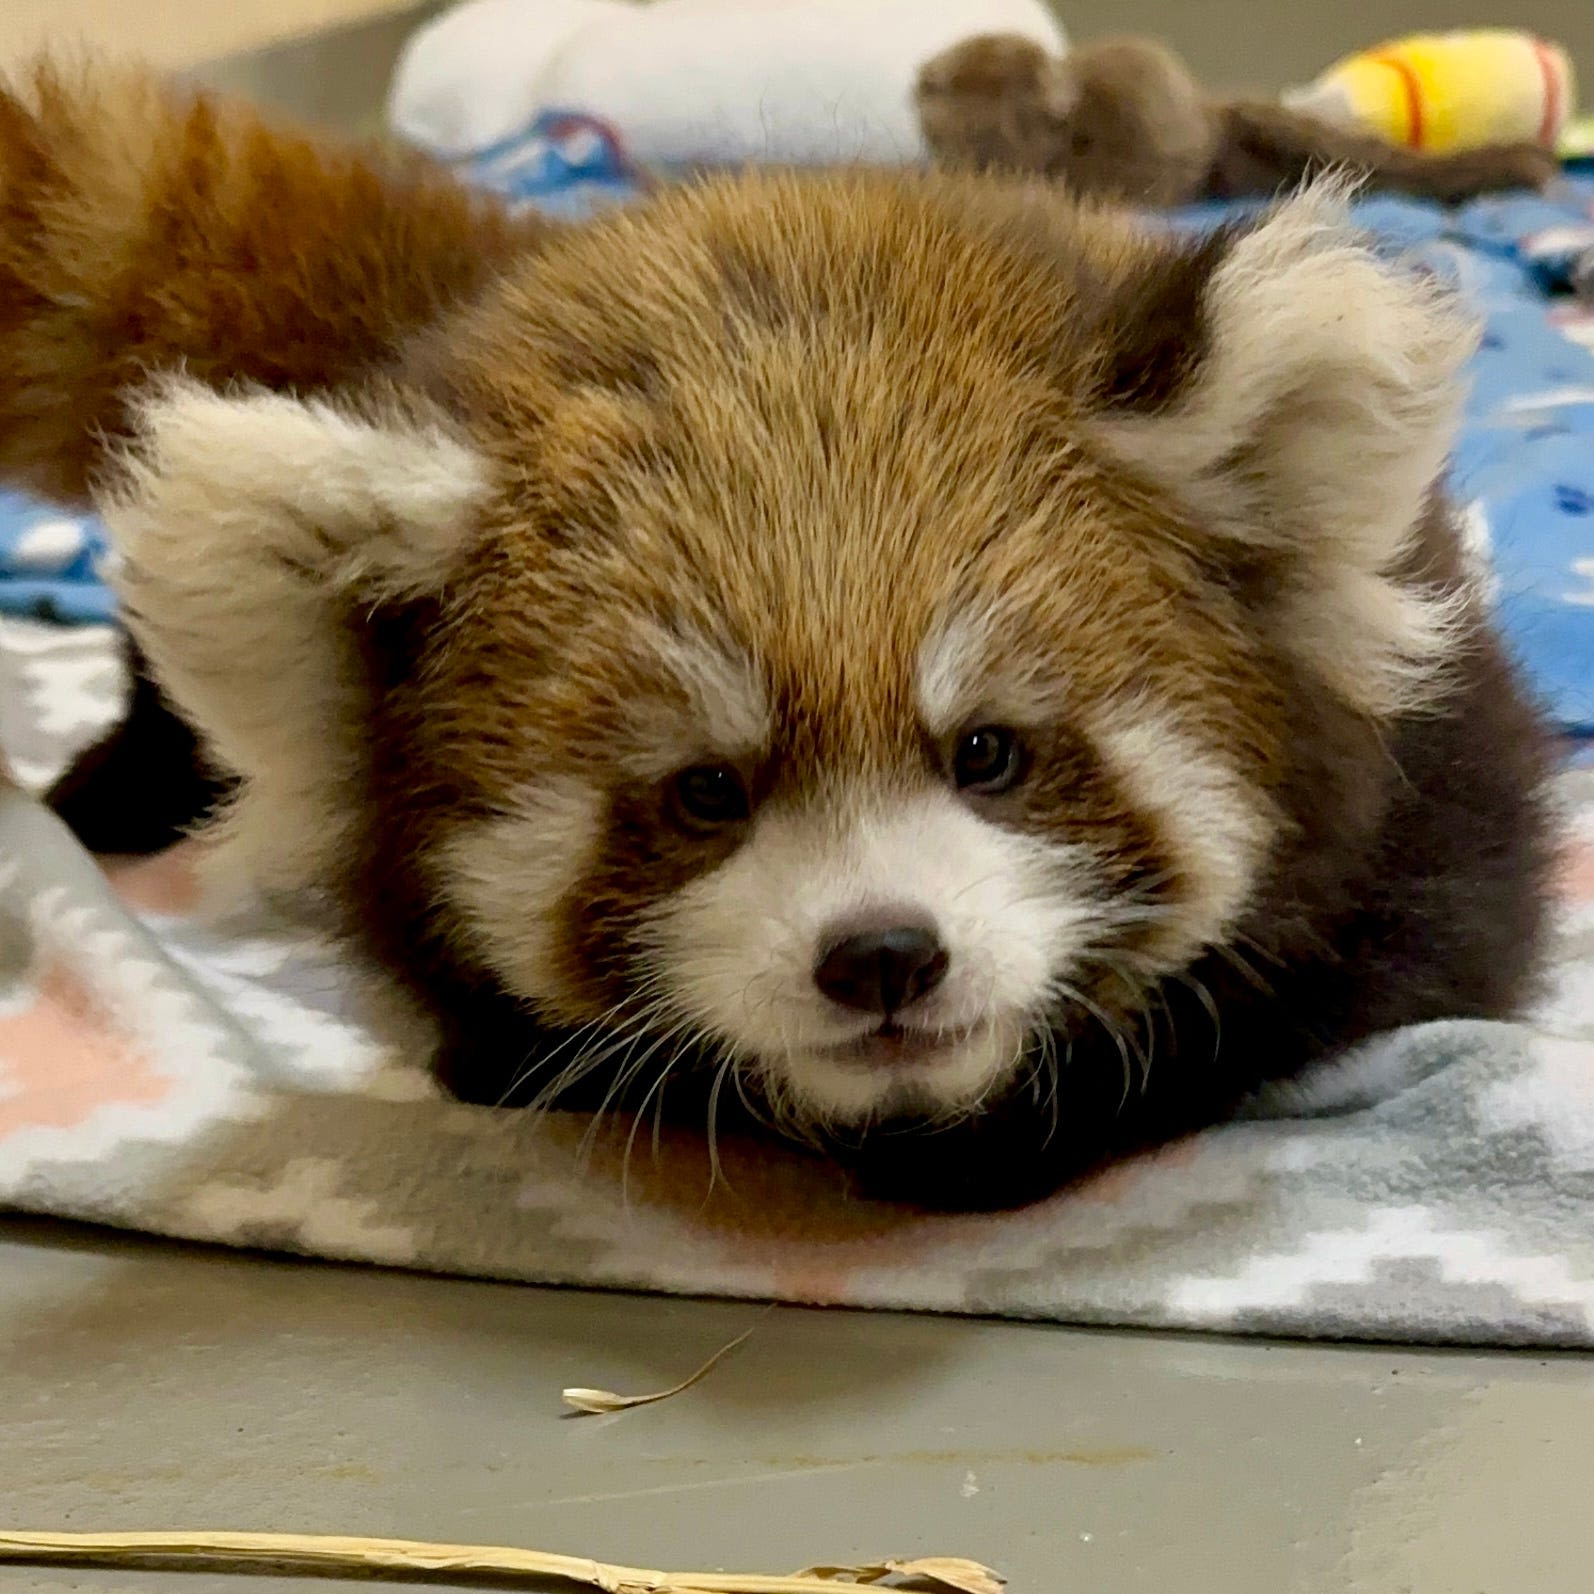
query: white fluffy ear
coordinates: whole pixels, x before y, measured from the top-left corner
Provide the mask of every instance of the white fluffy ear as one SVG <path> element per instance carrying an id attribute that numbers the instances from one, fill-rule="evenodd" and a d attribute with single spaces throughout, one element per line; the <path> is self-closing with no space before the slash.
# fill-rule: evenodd
<path id="1" fill-rule="evenodd" d="M 369 693 L 352 614 L 388 599 L 439 591 L 447 580 L 487 486 L 484 463 L 442 423 L 409 405 L 365 412 L 260 392 L 231 397 L 186 381 L 163 384 L 140 408 L 138 437 L 103 508 L 115 553 L 113 577 L 131 628 L 163 687 L 200 729 L 221 761 L 245 780 L 227 828 L 238 863 L 260 884 L 288 889 L 314 883 L 344 835 L 346 787 L 359 771 Z"/>
<path id="2" fill-rule="evenodd" d="M 1285 584 L 1280 622 L 1294 647 L 1340 695 L 1371 714 L 1391 714 L 1426 697 L 1445 647 L 1456 600 L 1400 580 L 1400 569 L 1453 443 L 1463 392 L 1461 372 L 1476 343 L 1476 329 L 1449 293 L 1430 279 L 1376 256 L 1348 223 L 1341 187 L 1324 182 L 1282 205 L 1229 248 L 1204 287 L 1193 374 L 1173 403 L 1160 411 L 1112 415 L 1107 439 L 1120 455 L 1178 492 L 1212 532 L 1258 555 L 1280 555 Z"/>

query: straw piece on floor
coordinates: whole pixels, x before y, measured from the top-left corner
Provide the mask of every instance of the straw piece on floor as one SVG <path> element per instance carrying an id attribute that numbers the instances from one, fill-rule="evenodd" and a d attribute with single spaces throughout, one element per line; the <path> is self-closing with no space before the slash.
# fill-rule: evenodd
<path id="1" fill-rule="evenodd" d="M 699 1572 L 679 1573 L 612 1565 L 588 1559 L 513 1548 L 350 1537 L 230 1532 L 42 1533 L 0 1530 L 0 1562 L 69 1562 L 85 1566 L 126 1566 L 137 1562 L 194 1563 L 194 1569 L 243 1568 L 275 1563 L 325 1571 L 486 1574 L 528 1579 L 554 1579 L 613 1594 L 835 1594 L 848 1586 L 877 1585 L 891 1579 L 927 1580 L 952 1594 L 1002 1594 L 1004 1579 L 976 1562 L 953 1558 L 894 1560 L 852 1567 L 819 1567 L 788 1576 Z"/>
<path id="2" fill-rule="evenodd" d="M 670 1399 L 689 1390 L 706 1378 L 715 1367 L 750 1338 L 756 1329 L 757 1324 L 715 1352 L 695 1372 L 669 1388 L 637 1395 L 623 1395 L 612 1391 L 583 1387 L 567 1387 L 562 1392 L 562 1401 L 575 1412 L 587 1415 L 613 1413 Z"/>

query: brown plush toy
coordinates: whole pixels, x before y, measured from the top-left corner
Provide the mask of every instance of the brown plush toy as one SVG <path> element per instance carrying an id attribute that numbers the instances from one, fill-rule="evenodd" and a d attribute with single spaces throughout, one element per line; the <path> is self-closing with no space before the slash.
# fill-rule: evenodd
<path id="1" fill-rule="evenodd" d="M 937 164 L 1039 174 L 1059 179 L 1077 192 L 1153 206 L 1271 194 L 1327 167 L 1347 170 L 1373 187 L 1451 202 L 1498 189 L 1542 187 L 1559 169 L 1551 152 L 1527 142 L 1440 155 L 1408 151 L 1266 100 L 1209 99 L 1178 56 L 1153 40 L 1129 37 L 1105 40 L 1057 57 L 1020 35 L 986 35 L 969 39 L 929 61 L 919 74 L 917 101 L 924 134 Z"/>

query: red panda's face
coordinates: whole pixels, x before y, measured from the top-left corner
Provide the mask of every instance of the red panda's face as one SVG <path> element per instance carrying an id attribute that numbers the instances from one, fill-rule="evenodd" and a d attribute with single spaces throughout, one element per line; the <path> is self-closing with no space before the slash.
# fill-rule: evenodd
<path id="1" fill-rule="evenodd" d="M 1410 538 L 1443 457 L 1467 332 L 1429 288 L 1375 262 L 1320 199 L 1298 202 L 1245 238 L 1182 247 L 1024 189 L 857 176 L 712 184 L 574 234 L 429 343 L 399 391 L 353 412 L 175 390 L 150 409 L 148 445 L 119 509 L 131 610 L 163 678 L 245 780 L 231 835 L 247 861 L 280 881 L 337 885 L 356 853 L 420 881 L 437 939 L 551 1023 L 576 1028 L 587 1065 L 624 1071 L 682 1051 L 716 1055 L 792 1120 L 856 1124 L 900 1112 L 955 1114 L 1008 1089 L 1082 1026 L 1126 1024 L 1152 983 L 1236 931 L 1280 837 L 1287 695 L 1320 692 L 1375 724 L 1424 698 L 1443 660 L 1447 608 L 1406 569 Z M 354 632 L 392 603 L 427 614 L 414 648 L 368 684 Z M 242 678 L 235 633 L 268 622 L 295 685 Z M 253 587 L 233 572 L 270 555 Z"/>
<path id="2" fill-rule="evenodd" d="M 1082 452 L 1020 382 L 997 405 L 927 359 L 912 382 L 854 368 L 833 384 L 781 348 L 746 356 L 745 420 L 713 443 L 683 378 L 679 430 L 654 437 L 659 455 L 692 451 L 695 468 L 593 466 L 606 524 L 543 554 L 534 571 L 493 536 L 451 600 L 446 648 L 416 723 L 436 726 L 467 817 L 440 826 L 430 868 L 465 945 L 515 991 L 564 1024 L 599 1024 L 610 1051 L 640 1030 L 675 1036 L 735 1062 L 773 1103 L 797 1115 L 856 1122 L 888 1111 L 965 1109 L 1030 1065 L 1042 1037 L 1081 1020 L 1117 1023 L 1150 980 L 1226 932 L 1266 854 L 1273 824 L 1268 793 L 1276 707 L 1230 596 L 1209 583 L 1152 511 Z M 814 428 L 809 397 L 823 405 L 831 443 L 809 453 L 759 433 L 761 409 Z"/>

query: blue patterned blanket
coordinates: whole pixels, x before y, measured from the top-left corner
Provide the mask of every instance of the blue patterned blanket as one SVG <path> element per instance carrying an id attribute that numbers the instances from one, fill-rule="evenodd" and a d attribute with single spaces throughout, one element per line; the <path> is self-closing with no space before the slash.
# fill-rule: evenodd
<path id="1" fill-rule="evenodd" d="M 1475 545 L 1491 562 L 1502 623 L 1551 710 L 1568 733 L 1594 737 L 1594 303 L 1573 296 L 1572 277 L 1594 244 L 1594 167 L 1568 173 L 1546 196 L 1500 196 L 1450 211 L 1417 201 L 1375 198 L 1358 206 L 1359 218 L 1374 237 L 1454 279 L 1487 319 L 1464 428 L 1455 455 L 1451 481 Z M 72 622 L 106 621 L 115 605 L 99 574 L 105 542 L 93 519 L 71 517 L 15 495 L 0 494 L 0 612 Z M 636 192 L 619 145 L 602 125 L 575 113 L 542 116 L 527 135 L 476 157 L 469 171 L 474 181 L 558 214 L 577 217 Z M 1234 210 L 1210 206 L 1175 219 L 1199 226 Z"/>

